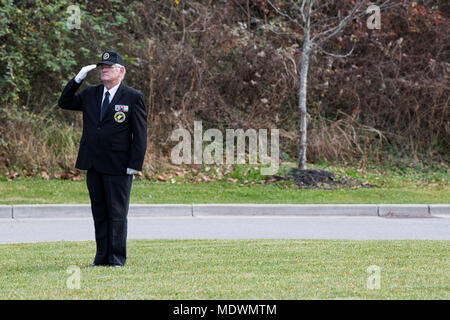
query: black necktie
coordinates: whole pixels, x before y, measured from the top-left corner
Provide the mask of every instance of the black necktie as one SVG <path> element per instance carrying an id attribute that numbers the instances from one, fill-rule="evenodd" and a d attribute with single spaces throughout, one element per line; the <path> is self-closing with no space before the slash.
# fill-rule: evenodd
<path id="1" fill-rule="evenodd" d="M 105 97 L 102 104 L 101 109 L 100 121 L 101 121 L 107 109 L 110 102 L 109 100 L 109 96 L 110 94 L 108 90 L 107 92 L 106 90 Z"/>

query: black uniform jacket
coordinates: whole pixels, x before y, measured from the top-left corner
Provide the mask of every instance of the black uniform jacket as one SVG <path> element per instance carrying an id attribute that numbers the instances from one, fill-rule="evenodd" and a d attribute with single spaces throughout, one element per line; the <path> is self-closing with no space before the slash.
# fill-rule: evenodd
<path id="1" fill-rule="evenodd" d="M 121 83 L 100 122 L 100 112 L 104 88 L 103 84 L 89 86 L 79 93 L 75 93 L 81 85 L 73 79 L 65 86 L 57 104 L 63 109 L 83 111 L 83 131 L 75 167 L 82 170 L 87 170 L 92 167 L 99 172 L 112 175 L 125 175 L 127 167 L 141 172 L 147 146 L 147 113 L 144 103 L 142 93 Z"/>

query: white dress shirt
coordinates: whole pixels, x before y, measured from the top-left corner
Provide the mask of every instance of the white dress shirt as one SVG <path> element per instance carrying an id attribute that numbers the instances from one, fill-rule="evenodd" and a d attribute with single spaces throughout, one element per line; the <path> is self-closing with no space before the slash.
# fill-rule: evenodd
<path id="1" fill-rule="evenodd" d="M 109 102 L 111 102 L 113 100 L 114 96 L 117 91 L 119 86 L 120 86 L 121 82 L 120 81 L 117 85 L 108 90 L 104 85 L 104 87 L 102 99 L 102 103 L 103 103 L 105 96 L 106 91 L 109 91 L 110 95 Z"/>

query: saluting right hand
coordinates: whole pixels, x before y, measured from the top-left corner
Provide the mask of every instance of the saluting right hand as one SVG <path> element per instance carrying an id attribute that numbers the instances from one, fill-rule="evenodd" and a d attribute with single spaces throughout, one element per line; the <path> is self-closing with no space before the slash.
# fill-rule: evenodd
<path id="1" fill-rule="evenodd" d="M 78 84 L 79 83 L 86 77 L 88 72 L 96 68 L 97 67 L 96 64 L 91 64 L 93 65 L 90 65 L 83 67 L 77 75 L 76 74 L 75 80 Z"/>

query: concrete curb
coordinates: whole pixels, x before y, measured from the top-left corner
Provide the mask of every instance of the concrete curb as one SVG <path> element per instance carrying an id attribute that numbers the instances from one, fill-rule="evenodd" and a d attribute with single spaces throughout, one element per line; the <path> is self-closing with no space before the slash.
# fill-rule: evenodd
<path id="1" fill-rule="evenodd" d="M 0 218 L 12 218 L 12 205 L 0 205 Z"/>
<path id="2" fill-rule="evenodd" d="M 310 204 L 130 204 L 129 217 L 175 217 L 230 216 L 234 217 L 239 216 L 359 216 L 378 216 L 382 217 L 397 216 L 413 216 L 418 217 L 436 215 L 450 215 L 450 204 L 436 204 L 430 205 L 422 204 Z M 89 204 L 42 204 L 40 205 L 0 205 L 0 218 L 24 219 L 31 218 L 60 218 L 91 217 L 91 209 Z"/>
<path id="3" fill-rule="evenodd" d="M 271 215 L 288 216 L 336 216 L 340 215 L 351 216 L 377 216 L 377 205 L 373 205 L 357 204 L 353 205 L 343 204 L 330 205 L 298 204 L 284 205 L 286 204 L 193 204 L 193 216 L 267 216 Z"/>
<path id="4" fill-rule="evenodd" d="M 430 210 L 430 205 L 418 205 L 396 204 L 387 204 L 385 205 L 378 205 L 378 215 L 383 217 L 384 216 L 427 216 L 431 215 Z"/>
<path id="5" fill-rule="evenodd" d="M 192 204 L 158 204 L 154 205 L 138 204 L 131 204 L 129 209 L 128 216 L 133 217 L 178 217 L 183 216 L 192 217 Z"/>
<path id="6" fill-rule="evenodd" d="M 429 205 L 431 215 L 450 215 L 450 204 L 431 204 L 433 205 Z"/>
<path id="7" fill-rule="evenodd" d="M 76 204 L 42 204 L 40 205 L 12 205 L 12 218 L 18 219 L 35 218 L 62 218 L 85 217 L 92 217 L 90 205 Z"/>

